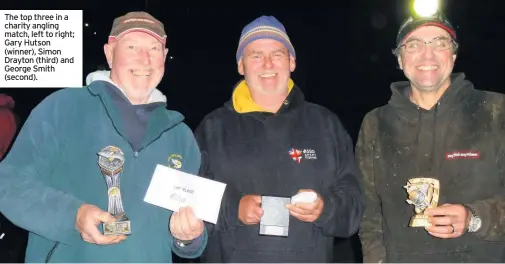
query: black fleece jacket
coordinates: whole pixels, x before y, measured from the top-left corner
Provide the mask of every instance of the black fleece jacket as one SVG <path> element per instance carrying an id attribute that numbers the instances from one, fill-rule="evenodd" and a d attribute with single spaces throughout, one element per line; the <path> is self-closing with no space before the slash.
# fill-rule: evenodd
<path id="1" fill-rule="evenodd" d="M 372 111 L 364 118 L 356 149 L 357 162 L 363 176 L 367 203 L 360 234 L 363 246 L 364 262 L 418 262 L 422 263 L 443 262 L 505 262 L 505 190 L 504 186 L 505 166 L 505 96 L 495 93 L 476 90 L 471 82 L 465 79 L 464 74 L 452 74 L 451 85 L 432 109 L 426 110 L 419 108 L 410 101 L 405 91 L 410 88 L 408 82 L 399 82 L 392 85 L 392 97 L 388 104 Z M 440 180 L 440 195 L 438 206 L 446 203 L 467 205 L 481 217 L 483 222 L 481 229 L 476 233 L 468 233 L 458 238 L 450 239 L 442 239 L 431 236 L 421 227 L 408 227 L 410 218 L 414 215 L 414 206 L 406 203 L 407 194 L 404 188 L 408 180 L 417 177 L 434 178 Z"/>
<path id="2" fill-rule="evenodd" d="M 209 242 L 202 260 L 208 262 L 327 262 L 332 260 L 334 237 L 348 237 L 357 232 L 364 208 L 362 190 L 359 183 L 358 169 L 354 161 L 353 147 L 351 139 L 334 113 L 320 106 L 306 102 L 300 89 L 295 85 L 279 111 L 273 114 L 261 112 L 239 113 L 235 111 L 231 101 L 208 115 L 202 122 L 195 133 L 203 156 L 202 161 L 201 175 L 227 184 L 217 225 L 209 228 Z M 312 223 L 303 222 L 290 216 L 289 237 L 259 236 L 259 225 L 243 225 L 238 219 L 238 207 L 241 197 L 248 194 L 291 197 L 301 189 L 313 189 L 324 198 L 324 209 L 319 219 Z M 291 150 L 301 150 L 301 159 L 293 158 L 290 154 Z"/>

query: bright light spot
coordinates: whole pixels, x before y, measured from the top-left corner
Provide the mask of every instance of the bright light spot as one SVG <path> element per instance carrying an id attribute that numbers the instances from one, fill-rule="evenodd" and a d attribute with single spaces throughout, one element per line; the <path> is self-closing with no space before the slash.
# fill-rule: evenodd
<path id="1" fill-rule="evenodd" d="M 84 26 L 87 27 L 90 25 L 87 23 L 85 23 Z"/>
<path id="2" fill-rule="evenodd" d="M 430 16 L 436 13 L 438 9 L 438 0 L 415 0 L 414 5 L 414 9 L 419 16 L 421 16 L 425 17 Z"/>
<path id="3" fill-rule="evenodd" d="M 96 32 L 93 32 L 94 35 L 96 35 Z"/>
<path id="4" fill-rule="evenodd" d="M 168 57 L 171 59 L 173 59 L 173 56 Z"/>

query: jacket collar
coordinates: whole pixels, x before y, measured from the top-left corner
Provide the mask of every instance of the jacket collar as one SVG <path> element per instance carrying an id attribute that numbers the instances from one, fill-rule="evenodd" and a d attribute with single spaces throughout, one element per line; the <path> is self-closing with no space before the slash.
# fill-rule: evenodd
<path id="1" fill-rule="evenodd" d="M 119 91 L 129 100 L 127 97 L 126 92 L 111 80 L 110 77 L 111 71 L 100 70 L 98 71 L 92 72 L 87 75 L 86 80 L 86 85 L 90 85 L 92 83 L 96 81 L 103 81 L 111 83 L 115 88 Z M 150 96 L 148 100 L 148 103 L 159 102 L 166 102 L 166 96 L 160 91 L 155 87 L 153 88 L 152 88 Z"/>
<path id="2" fill-rule="evenodd" d="M 292 88 L 279 110 L 275 113 L 264 112 L 260 111 L 245 113 L 243 114 L 249 114 L 257 116 L 281 115 L 292 112 L 295 109 L 301 106 L 305 101 L 305 97 L 300 87 L 294 83 Z M 234 109 L 233 102 L 233 96 L 230 100 L 225 103 L 225 107 L 234 112 L 239 113 Z M 234 87 L 233 91 L 234 93 L 237 88 L 244 80 L 240 80 Z"/>
<path id="3" fill-rule="evenodd" d="M 147 131 L 144 137 L 141 149 L 155 140 L 164 132 L 179 124 L 184 120 L 184 116 L 180 113 L 176 111 L 166 110 L 166 103 L 162 102 L 152 103 L 159 105 L 152 111 L 149 119 Z M 109 86 L 113 86 L 113 84 L 105 81 L 96 81 L 87 86 L 88 91 L 94 96 L 99 97 L 114 127 L 121 136 L 126 138 L 125 128 L 124 128 L 119 111 L 115 104 L 113 97 L 107 89 L 116 89 L 116 87 L 107 87 Z M 143 106 L 146 107 L 152 107 L 151 103 Z"/>

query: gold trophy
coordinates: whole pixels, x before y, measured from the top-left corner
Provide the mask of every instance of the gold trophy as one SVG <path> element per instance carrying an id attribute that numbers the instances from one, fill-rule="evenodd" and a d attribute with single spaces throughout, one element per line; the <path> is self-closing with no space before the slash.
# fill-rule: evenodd
<path id="1" fill-rule="evenodd" d="M 409 227 L 420 227 L 431 226 L 428 216 L 424 214 L 425 209 L 430 208 L 436 208 L 439 200 L 440 186 L 439 180 L 430 178 L 414 178 L 407 181 L 407 185 L 404 186 L 408 194 L 408 198 L 406 202 L 415 206 L 415 214 L 410 220 Z"/>

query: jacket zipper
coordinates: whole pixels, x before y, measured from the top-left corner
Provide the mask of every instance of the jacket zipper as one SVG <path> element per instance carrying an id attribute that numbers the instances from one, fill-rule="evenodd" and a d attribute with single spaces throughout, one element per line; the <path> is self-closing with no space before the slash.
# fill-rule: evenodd
<path id="1" fill-rule="evenodd" d="M 48 253 L 45 260 L 45 263 L 49 263 L 49 260 L 50 262 L 52 256 L 59 244 L 59 242 L 56 242 L 54 246 L 52 248 Z"/>

